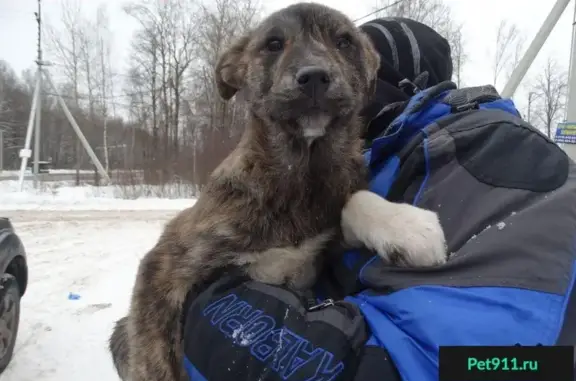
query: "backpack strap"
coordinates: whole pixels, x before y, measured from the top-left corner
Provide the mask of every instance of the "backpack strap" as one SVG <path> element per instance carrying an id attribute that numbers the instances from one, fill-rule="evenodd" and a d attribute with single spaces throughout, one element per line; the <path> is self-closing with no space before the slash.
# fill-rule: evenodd
<path id="1" fill-rule="evenodd" d="M 460 112 L 474 109 L 478 109 L 480 104 L 492 102 L 502 99 L 495 88 L 491 85 L 484 85 L 486 86 L 470 87 L 471 88 L 456 89 L 449 92 L 444 98 L 442 102 L 450 106 L 452 112 Z"/>
<path id="2" fill-rule="evenodd" d="M 410 140 L 422 130 L 430 121 L 450 112 L 450 108 L 440 102 L 448 91 L 456 89 L 456 85 L 452 82 L 446 81 L 417 93 L 416 95 L 412 97 L 401 114 L 393 120 L 389 127 L 384 131 L 383 135 L 373 140 L 370 150 L 365 155 L 369 166 L 374 174 L 378 172 L 382 164 L 382 159 L 399 150 Z"/>
<path id="3" fill-rule="evenodd" d="M 421 91 L 411 98 L 405 109 L 391 124 L 389 128 L 385 131 L 385 135 L 397 134 L 408 121 L 413 122 L 419 121 L 422 111 L 429 106 L 437 102 L 432 101 L 441 97 L 440 96 L 458 88 L 456 86 L 452 81 L 446 81 Z"/>

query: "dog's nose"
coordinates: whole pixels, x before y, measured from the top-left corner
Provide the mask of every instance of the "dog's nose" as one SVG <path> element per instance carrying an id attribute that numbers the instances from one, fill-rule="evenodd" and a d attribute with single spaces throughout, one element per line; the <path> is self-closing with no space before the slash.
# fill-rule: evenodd
<path id="1" fill-rule="evenodd" d="M 302 92 L 311 97 L 322 95 L 326 92 L 330 84 L 330 78 L 326 70 L 317 66 L 308 66 L 300 69 L 296 75 L 296 80 Z"/>

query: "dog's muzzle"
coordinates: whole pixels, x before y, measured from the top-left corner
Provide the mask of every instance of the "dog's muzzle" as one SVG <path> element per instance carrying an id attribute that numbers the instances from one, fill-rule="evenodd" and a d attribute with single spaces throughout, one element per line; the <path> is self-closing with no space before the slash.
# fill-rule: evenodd
<path id="1" fill-rule="evenodd" d="M 296 77 L 295 79 L 301 92 L 315 101 L 324 97 L 330 86 L 331 80 L 327 71 L 321 67 L 317 66 L 307 66 L 302 68 L 296 73 Z"/>

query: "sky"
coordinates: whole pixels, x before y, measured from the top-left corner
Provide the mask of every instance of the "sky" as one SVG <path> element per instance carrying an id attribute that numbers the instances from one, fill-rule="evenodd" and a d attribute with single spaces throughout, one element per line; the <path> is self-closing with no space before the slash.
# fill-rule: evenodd
<path id="1" fill-rule="evenodd" d="M 463 29 L 465 47 L 468 58 L 463 75 L 464 83 L 469 86 L 492 83 L 492 64 L 498 25 L 503 20 L 516 24 L 526 41 L 523 47 L 527 48 L 557 0 L 443 0 L 452 10 L 454 19 L 464 24 Z M 37 5 L 36 0 L 0 0 L 0 59 L 7 61 L 17 73 L 34 66 L 37 33 L 34 15 Z M 567 70 L 569 62 L 574 4 L 570 4 L 539 54 L 514 98 L 519 107 L 523 107 L 527 98 L 526 84 L 537 75 L 548 57 L 552 56 Z M 122 11 L 122 6 L 125 2 L 121 0 L 83 0 L 81 4 L 84 12 L 95 17 L 96 9 L 100 4 L 106 4 L 109 12 L 114 39 L 113 53 L 114 71 L 122 73 L 126 68 L 130 49 L 130 39 L 136 27 L 136 23 Z M 377 0 L 317 0 L 319 2 L 340 10 L 354 19 L 361 17 L 373 10 Z M 44 22 L 57 22 L 60 16 L 61 0 L 42 0 Z M 292 0 L 263 0 L 267 13 L 297 2 Z M 506 82 L 504 77 L 496 88 L 501 91 Z M 53 57 L 48 56 L 44 59 L 55 61 Z M 362 22 L 371 20 L 367 17 Z"/>

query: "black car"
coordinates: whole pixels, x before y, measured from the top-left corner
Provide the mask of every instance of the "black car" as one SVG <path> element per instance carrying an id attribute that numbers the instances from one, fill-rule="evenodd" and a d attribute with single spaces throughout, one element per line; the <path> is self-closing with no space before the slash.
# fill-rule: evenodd
<path id="1" fill-rule="evenodd" d="M 25 249 L 20 239 L 17 235 L 9 219 L 0 217 L 0 374 L 8 366 L 13 354 L 18 329 L 20 313 L 20 301 L 26 290 L 28 278 L 28 270 Z"/>

